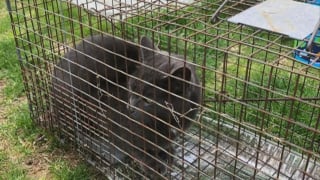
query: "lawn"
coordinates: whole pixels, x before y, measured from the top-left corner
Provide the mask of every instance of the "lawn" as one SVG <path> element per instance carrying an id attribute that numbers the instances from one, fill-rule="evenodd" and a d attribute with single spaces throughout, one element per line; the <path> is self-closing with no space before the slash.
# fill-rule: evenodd
<path id="1" fill-rule="evenodd" d="M 37 127 L 32 121 L 29 115 L 29 111 L 24 91 L 23 83 L 18 59 L 16 54 L 14 38 L 11 27 L 9 15 L 7 11 L 5 1 L 1 1 L 0 4 L 0 90 L 0 180 L 35 179 L 97 179 L 101 175 L 89 167 L 77 154 L 73 149 L 60 144 L 54 136 Z"/>

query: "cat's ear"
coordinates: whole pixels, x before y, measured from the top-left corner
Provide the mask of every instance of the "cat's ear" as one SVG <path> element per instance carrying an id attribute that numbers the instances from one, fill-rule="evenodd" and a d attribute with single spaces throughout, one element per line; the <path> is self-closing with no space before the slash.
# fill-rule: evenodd
<path id="1" fill-rule="evenodd" d="M 162 85 L 159 85 L 163 88 L 168 90 L 169 91 L 179 95 L 184 95 L 182 94 L 186 93 L 186 88 L 190 87 L 189 86 L 189 82 L 191 81 L 192 77 L 192 71 L 191 67 L 181 62 L 171 64 L 169 75 L 167 75 L 163 76 L 162 81 Z M 184 81 L 180 80 L 182 79 L 186 81 Z M 184 82 L 187 81 L 188 81 L 188 82 Z"/>
<path id="2" fill-rule="evenodd" d="M 180 67 L 171 72 L 172 75 L 176 77 L 178 77 L 187 81 L 190 81 L 191 79 L 191 69 L 188 67 Z"/>
<path id="3" fill-rule="evenodd" d="M 192 71 L 190 66 L 182 62 L 174 62 L 176 63 L 172 63 L 170 69 L 170 75 L 174 77 L 177 77 L 183 79 L 187 81 L 191 81 Z M 163 76 L 163 78 L 167 78 L 167 76 Z"/>
<path id="4" fill-rule="evenodd" d="M 154 56 L 157 50 L 158 51 L 159 51 L 158 47 L 154 45 L 153 41 L 147 37 L 143 36 L 145 37 L 142 37 L 140 41 L 140 45 L 144 47 L 139 48 L 141 49 L 141 56 L 143 61 L 147 60 L 149 58 Z"/>

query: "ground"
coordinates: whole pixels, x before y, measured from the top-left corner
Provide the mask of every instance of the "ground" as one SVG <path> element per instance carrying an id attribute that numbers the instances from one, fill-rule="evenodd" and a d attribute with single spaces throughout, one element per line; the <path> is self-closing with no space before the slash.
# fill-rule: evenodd
<path id="1" fill-rule="evenodd" d="M 18 139 L 22 146 L 24 146 L 29 149 L 31 149 L 34 151 L 29 155 L 24 155 L 20 153 L 14 148 L 14 144 L 8 140 L 8 136 L 7 136 L 2 133 L 0 135 L 0 150 L 1 154 L 5 154 L 7 158 L 3 159 L 4 161 L 2 166 L 4 166 L 3 170 L 0 170 L 1 174 L 6 172 L 3 171 L 4 170 L 8 171 L 11 169 L 6 169 L 5 165 L 9 168 L 8 164 L 12 163 L 18 165 L 22 168 L 26 170 L 26 177 L 33 179 L 52 179 L 51 175 L 49 171 L 49 163 L 52 159 L 52 155 L 43 151 L 46 147 L 45 143 L 39 146 L 36 145 L 36 143 L 26 142 L 20 139 Z M 26 97 L 21 97 L 16 99 L 12 101 L 8 101 L 4 95 L 3 91 L 6 85 L 5 81 L 1 79 L 0 84 L 0 125 L 1 129 L 5 129 L 9 122 L 8 116 L 10 109 L 16 106 L 21 103 L 26 103 Z"/>
<path id="2" fill-rule="evenodd" d="M 77 177 L 82 177 L 85 179 L 99 179 L 103 176 L 98 172 L 86 165 L 79 155 L 71 148 L 61 146 L 52 135 L 37 127 L 30 119 L 28 113 L 24 108 L 27 104 L 27 100 L 25 96 L 18 97 L 13 99 L 7 98 L 4 93 L 4 90 L 7 85 L 6 80 L 0 80 L 0 161 L 0 180 L 5 179 L 77 179 Z M 22 113 L 22 118 L 18 115 Z M 26 122 L 22 122 L 25 117 Z"/>
<path id="3" fill-rule="evenodd" d="M 16 53 L 15 44 L 13 33 L 11 28 L 9 15 L 5 5 L 6 1 L 0 1 L 0 91 L 0 180 L 35 179 L 106 179 L 102 175 L 87 164 L 81 158 L 73 148 L 62 146 L 55 136 L 49 132 L 38 127 L 30 118 L 27 102 L 23 85 L 19 63 Z"/>

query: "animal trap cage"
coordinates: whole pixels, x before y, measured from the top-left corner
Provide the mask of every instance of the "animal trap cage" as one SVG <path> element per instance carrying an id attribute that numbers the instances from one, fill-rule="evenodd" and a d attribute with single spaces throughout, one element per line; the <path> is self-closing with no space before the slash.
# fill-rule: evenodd
<path id="1" fill-rule="evenodd" d="M 297 50 L 297 40 L 281 34 L 246 25 L 229 22 L 227 19 L 259 3 L 254 0 L 178 0 L 174 1 L 156 0 L 6 0 L 10 16 L 23 78 L 32 118 L 38 124 L 59 134 L 62 141 L 71 141 L 79 153 L 90 163 L 112 179 L 166 178 L 173 179 L 320 179 L 320 70 L 295 60 L 293 53 Z M 202 98 L 196 103 L 197 116 L 191 119 L 191 125 L 187 130 L 168 123 L 161 123 L 174 131 L 175 138 L 167 137 L 160 129 L 147 127 L 143 119 L 128 118 L 128 124 L 139 127 L 141 131 L 149 130 L 170 142 L 172 147 L 172 151 L 154 140 L 132 133 L 128 139 L 122 138 L 130 148 L 120 148 L 113 138 L 121 138 L 123 133 L 130 133 L 132 128 L 120 123 L 117 133 L 106 124 L 119 121 L 108 116 L 107 112 L 112 110 L 114 114 L 123 114 L 126 108 L 117 108 L 117 104 L 104 104 L 100 98 L 93 101 L 81 97 L 90 96 L 90 91 L 76 93 L 77 89 L 71 87 L 64 90 L 53 91 L 57 77 L 55 68 L 62 68 L 61 61 L 76 64 L 78 60 L 70 61 L 66 55 L 71 51 L 85 57 L 85 52 L 89 52 L 91 69 L 81 63 L 82 71 L 78 74 L 83 79 L 88 71 L 105 81 L 103 86 L 98 80 L 83 81 L 101 92 L 106 96 L 113 95 L 106 89 L 108 78 L 94 71 L 98 66 L 107 67 L 106 63 L 98 65 L 97 59 L 93 58 L 96 49 L 108 51 L 89 39 L 94 35 L 108 37 L 139 49 L 144 49 L 139 40 L 146 35 L 162 50 L 160 54 L 167 60 L 183 62 L 185 66 L 193 66 L 200 83 L 186 81 L 187 72 L 183 72 L 182 80 L 185 86 L 196 86 L 198 95 Z M 179 114 L 171 103 L 155 103 L 161 108 L 167 109 L 171 120 L 178 121 L 189 111 Z M 153 147 L 160 150 L 160 155 L 149 152 L 143 145 L 133 142 L 138 138 L 153 143 Z M 166 168 L 165 174 L 157 170 L 154 164 L 146 163 L 147 159 L 154 159 Z M 118 91 L 133 91 L 127 86 L 112 82 Z M 139 77 L 125 69 L 120 73 L 138 81 Z M 88 51 L 76 49 L 76 45 L 84 47 L 85 42 L 95 46 Z M 117 160 L 116 164 L 110 163 L 110 157 L 116 158 L 119 151 L 127 156 Z M 153 64 L 148 67 L 138 59 L 138 66 L 156 70 L 160 68 Z M 111 49 L 112 57 L 119 56 L 131 62 L 128 54 L 119 55 Z M 122 103 L 130 107 L 130 99 L 119 96 Z M 66 77 L 78 76 L 66 67 L 65 72 Z M 149 85 L 155 89 L 154 82 L 146 82 L 140 79 L 144 86 Z M 171 162 L 159 160 L 163 156 L 170 156 Z M 131 154 L 133 148 L 140 149 L 140 154 Z M 114 65 L 112 73 L 120 72 Z M 166 121 L 165 117 L 156 121 Z M 176 96 L 166 92 L 172 98 Z M 190 100 L 186 98 L 182 104 Z M 57 109 L 63 113 L 57 114 Z M 180 54 L 176 58 L 173 54 Z M 148 157 L 144 159 L 138 156 Z"/>

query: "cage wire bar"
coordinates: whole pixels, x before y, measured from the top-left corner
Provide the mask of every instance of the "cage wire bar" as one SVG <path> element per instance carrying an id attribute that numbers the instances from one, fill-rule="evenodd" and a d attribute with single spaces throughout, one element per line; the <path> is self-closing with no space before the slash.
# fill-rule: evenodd
<path id="1" fill-rule="evenodd" d="M 292 57 L 297 41 L 283 35 L 239 24 L 230 23 L 226 19 L 260 2 L 253 0 L 179 0 L 173 1 L 157 0 L 11 0 L 6 0 L 10 16 L 26 92 L 29 102 L 31 117 L 38 124 L 60 134 L 61 141 L 71 141 L 79 152 L 90 163 L 111 179 L 127 179 L 148 178 L 148 174 L 143 172 L 136 161 L 122 161 L 116 166 L 111 165 L 106 156 L 113 156 L 113 152 L 105 143 L 108 129 L 103 127 L 104 115 L 97 113 L 88 117 L 95 123 L 94 130 L 87 124 L 78 122 L 72 115 L 56 116 L 52 109 L 52 90 L 53 69 L 66 52 L 86 37 L 96 34 L 107 34 L 137 44 L 142 36 L 149 36 L 170 58 L 172 53 L 182 55 L 183 59 L 189 59 L 186 63 L 194 65 L 201 84 L 202 101 L 199 105 L 199 113 L 188 130 L 182 131 L 173 143 L 175 151 L 172 155 L 174 159 L 172 165 L 168 165 L 169 172 L 164 175 L 158 175 L 162 178 L 186 179 L 320 179 L 320 74 L 319 70 L 298 62 Z M 99 103 L 93 104 L 78 100 L 84 105 L 100 111 Z M 70 103 L 63 106 L 81 114 L 81 109 L 74 108 Z M 215 20 L 212 24 L 212 17 L 216 10 Z M 90 136 L 98 131 L 99 136 Z"/>

